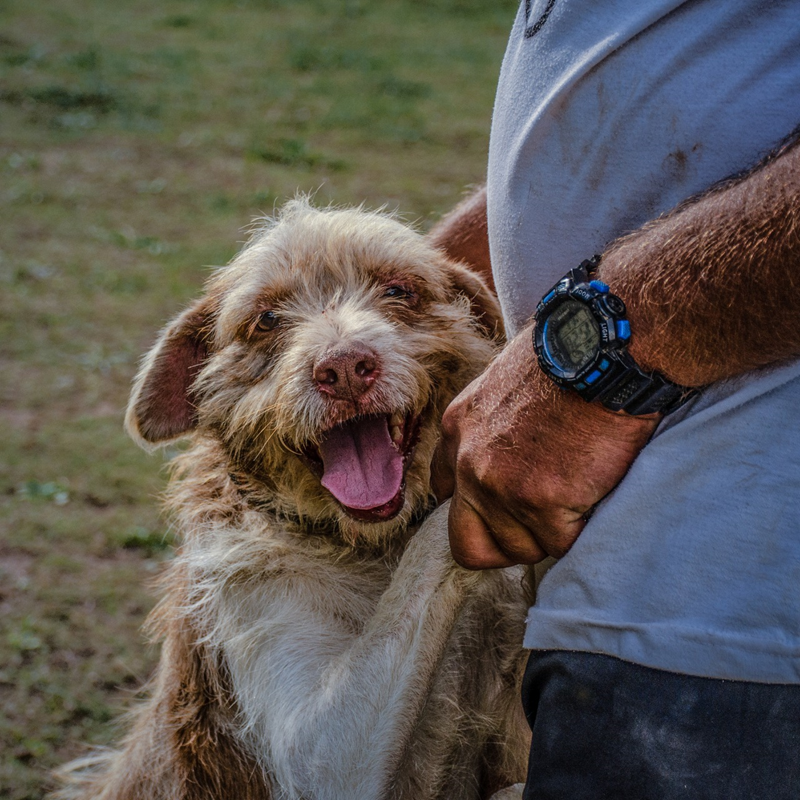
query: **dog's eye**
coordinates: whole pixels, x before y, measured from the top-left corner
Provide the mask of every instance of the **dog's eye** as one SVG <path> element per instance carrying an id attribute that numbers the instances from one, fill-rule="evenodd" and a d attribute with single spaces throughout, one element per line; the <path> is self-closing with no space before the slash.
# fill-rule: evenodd
<path id="1" fill-rule="evenodd" d="M 414 298 L 414 294 L 412 291 L 401 285 L 389 285 L 384 292 L 384 296 L 394 299 L 405 300 L 409 300 Z"/>
<path id="2" fill-rule="evenodd" d="M 272 310 L 262 312 L 256 323 L 256 329 L 264 332 L 273 330 L 278 323 L 279 319 L 278 315 Z"/>

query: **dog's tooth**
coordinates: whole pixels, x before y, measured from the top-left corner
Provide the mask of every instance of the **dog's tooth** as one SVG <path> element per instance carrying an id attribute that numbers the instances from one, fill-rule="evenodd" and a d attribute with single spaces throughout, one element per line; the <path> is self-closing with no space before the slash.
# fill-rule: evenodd
<path id="1" fill-rule="evenodd" d="M 392 426 L 390 429 L 390 434 L 392 441 L 396 444 L 401 444 L 403 437 L 402 432 L 402 428 L 398 426 Z"/>
<path id="2" fill-rule="evenodd" d="M 401 427 L 403 424 L 403 417 L 398 411 L 392 414 L 390 421 L 390 427 L 394 428 L 395 427 Z"/>

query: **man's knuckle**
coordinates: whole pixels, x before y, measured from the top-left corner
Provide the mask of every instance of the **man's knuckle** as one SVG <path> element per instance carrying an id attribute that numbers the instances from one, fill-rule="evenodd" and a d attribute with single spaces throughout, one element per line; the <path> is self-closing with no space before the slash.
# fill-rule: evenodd
<path id="1" fill-rule="evenodd" d="M 542 477 L 536 482 L 525 487 L 524 494 L 526 500 L 530 507 L 535 509 L 539 512 L 549 512 L 562 506 L 564 495 L 564 486 L 558 481 Z"/>
<path id="2" fill-rule="evenodd" d="M 463 443 L 459 449 L 456 459 L 457 472 L 459 476 L 472 482 L 480 483 L 479 475 L 481 470 L 480 459 L 474 449 L 467 443 Z"/>
<path id="3" fill-rule="evenodd" d="M 442 434 L 445 439 L 453 439 L 457 438 L 459 432 L 461 416 L 458 408 L 451 404 L 445 411 L 442 419 L 441 426 Z"/>

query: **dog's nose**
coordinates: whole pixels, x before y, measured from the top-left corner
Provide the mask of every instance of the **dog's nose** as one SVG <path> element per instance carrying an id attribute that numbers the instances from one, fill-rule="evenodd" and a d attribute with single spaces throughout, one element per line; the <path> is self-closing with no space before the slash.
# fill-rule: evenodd
<path id="1" fill-rule="evenodd" d="M 320 391 L 338 399 L 355 400 L 365 394 L 376 380 L 379 369 L 379 361 L 377 355 L 367 346 L 359 343 L 330 349 L 323 354 L 314 366 L 313 377 Z"/>

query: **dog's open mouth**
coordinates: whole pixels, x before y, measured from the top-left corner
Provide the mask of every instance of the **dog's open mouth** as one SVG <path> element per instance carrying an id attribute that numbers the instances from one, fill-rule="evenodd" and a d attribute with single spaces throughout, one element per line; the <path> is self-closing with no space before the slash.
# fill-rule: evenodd
<path id="1" fill-rule="evenodd" d="M 388 520 L 397 515 L 405 503 L 405 473 L 419 437 L 421 415 L 395 413 L 390 415 L 357 416 L 324 432 L 318 448 L 308 448 L 303 453 L 317 473 L 321 473 L 321 483 L 333 496 L 350 516 L 359 520 L 375 522 Z"/>

